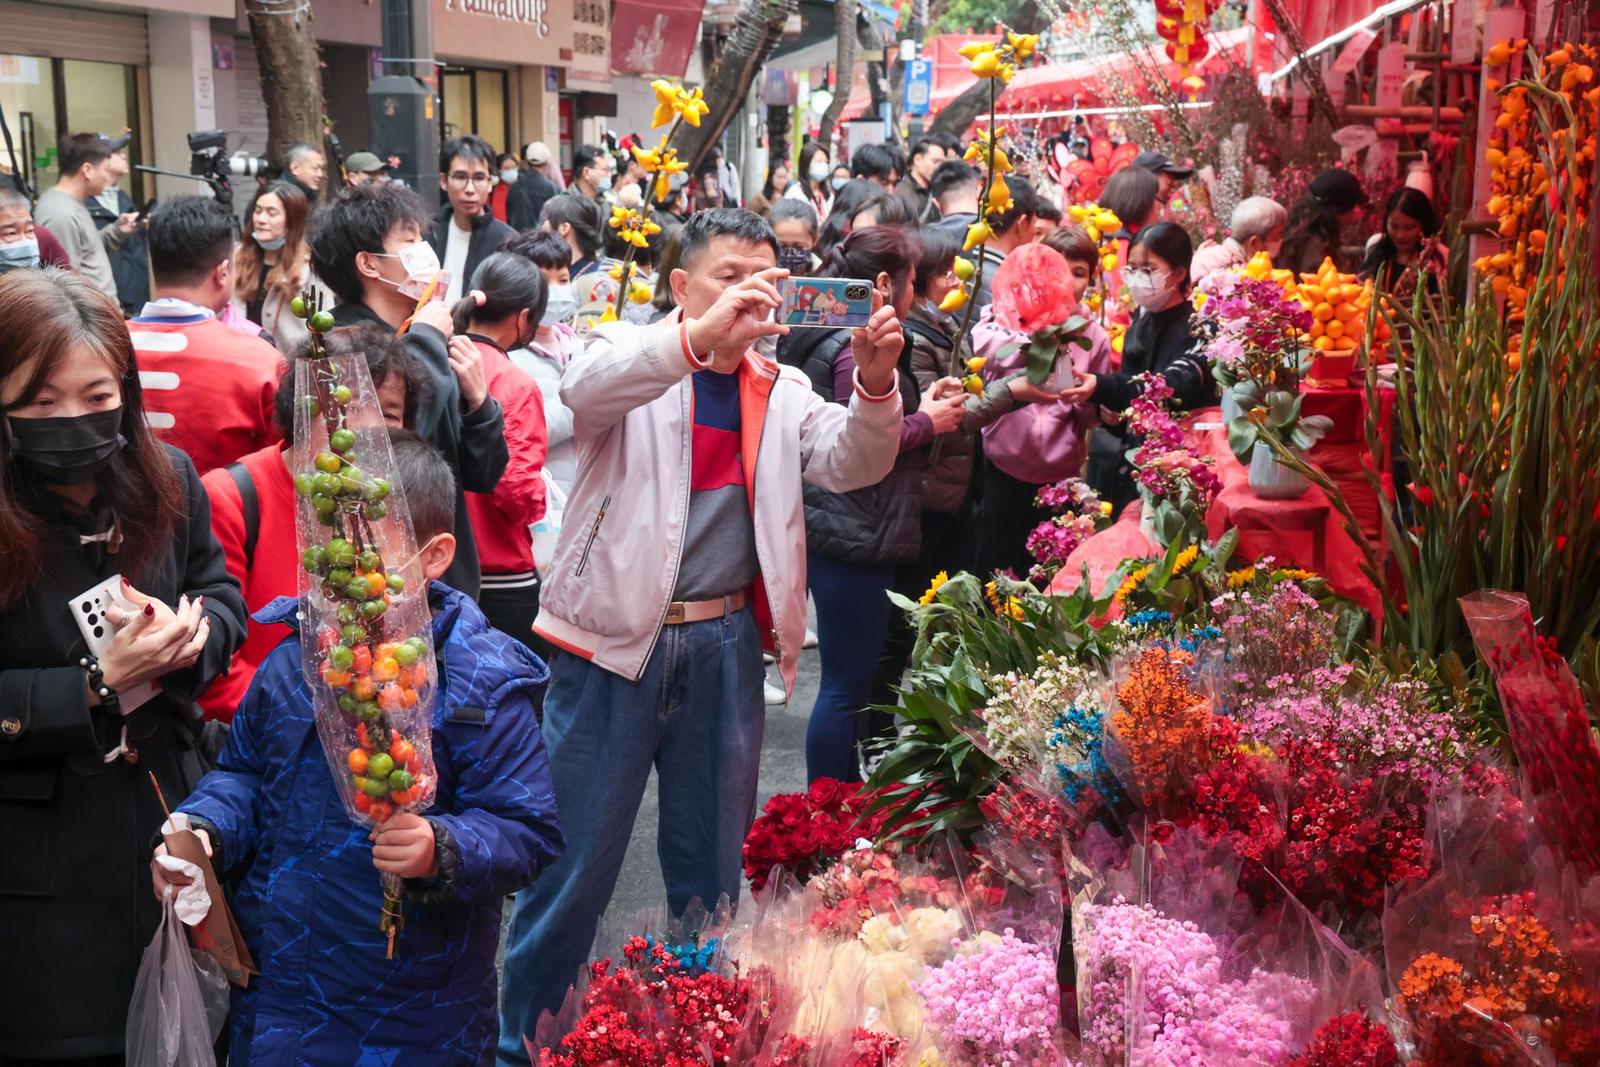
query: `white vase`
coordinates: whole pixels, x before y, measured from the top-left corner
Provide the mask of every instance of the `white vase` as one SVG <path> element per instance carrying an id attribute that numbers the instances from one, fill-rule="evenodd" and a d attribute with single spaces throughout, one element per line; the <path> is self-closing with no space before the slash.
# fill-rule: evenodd
<path id="1" fill-rule="evenodd" d="M 1151 545 L 1159 545 L 1155 521 L 1155 510 L 1150 500 L 1146 499 L 1141 501 L 1140 524 L 1140 532 Z"/>
<path id="2" fill-rule="evenodd" d="M 1291 499 L 1300 497 L 1308 490 L 1310 483 L 1306 477 L 1277 460 L 1267 443 L 1258 441 L 1253 446 L 1249 468 L 1248 483 L 1260 497 L 1272 499 Z"/>
<path id="3" fill-rule="evenodd" d="M 1230 387 L 1222 391 L 1221 398 L 1221 409 L 1224 426 L 1231 424 L 1233 420 L 1244 414 L 1244 409 L 1240 402 L 1234 389 Z"/>

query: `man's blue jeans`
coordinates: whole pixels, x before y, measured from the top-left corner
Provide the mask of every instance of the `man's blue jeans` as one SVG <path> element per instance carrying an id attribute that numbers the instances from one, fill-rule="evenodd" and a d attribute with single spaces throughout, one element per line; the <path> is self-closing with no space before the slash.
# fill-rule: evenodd
<path id="1" fill-rule="evenodd" d="M 523 1035 L 532 1035 L 542 1010 L 556 1012 L 589 957 L 597 927 L 614 890 L 652 765 L 658 774 L 659 818 L 658 852 L 672 914 L 682 914 L 697 897 L 710 911 L 724 894 L 736 902 L 741 888 L 741 845 L 755 815 L 756 789 L 764 725 L 764 670 L 757 624 L 748 609 L 722 619 L 665 627 L 640 680 L 634 683 L 566 652 L 557 653 L 545 702 L 543 727 L 567 849 L 563 856 L 515 899 L 502 983 L 499 1064 L 528 1067 Z"/>

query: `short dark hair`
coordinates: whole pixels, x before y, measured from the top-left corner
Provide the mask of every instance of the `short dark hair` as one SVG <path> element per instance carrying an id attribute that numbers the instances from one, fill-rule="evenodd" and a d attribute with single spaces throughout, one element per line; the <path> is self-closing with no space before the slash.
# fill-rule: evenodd
<path id="1" fill-rule="evenodd" d="M 951 269 L 953 262 L 961 250 L 962 240 L 948 231 L 939 227 L 922 227 L 916 233 L 918 252 L 915 269 L 914 288 L 919 295 L 926 291 L 933 280 Z"/>
<path id="2" fill-rule="evenodd" d="M 856 150 L 850 158 L 851 173 L 853 177 L 887 178 L 892 174 L 903 175 L 905 170 L 903 158 L 898 151 L 885 144 L 867 144 Z"/>
<path id="3" fill-rule="evenodd" d="M 876 224 L 882 226 L 905 226 L 914 225 L 916 221 L 916 213 L 907 200 L 894 193 L 885 193 L 877 196 L 856 208 L 852 218 L 869 210 L 873 212 Z"/>
<path id="4" fill-rule="evenodd" d="M 388 433 L 394 464 L 395 479 L 402 491 L 419 547 L 430 538 L 455 531 L 457 495 L 455 475 L 448 461 L 431 443 L 410 430 L 390 427 Z"/>
<path id="5" fill-rule="evenodd" d="M 566 192 L 555 196 L 546 201 L 541 211 L 541 221 L 549 225 L 552 231 L 564 223 L 572 226 L 579 246 L 587 256 L 591 256 L 602 247 L 602 229 L 604 222 L 600 206 L 596 201 L 578 193 Z"/>
<path id="6" fill-rule="evenodd" d="M 973 167 L 960 159 L 948 159 L 940 164 L 931 175 L 929 183 L 929 196 L 937 202 L 954 190 L 964 186 L 972 186 L 975 191 L 981 182 L 980 173 Z"/>
<path id="7" fill-rule="evenodd" d="M 1098 269 L 1101 258 L 1100 251 L 1085 229 L 1075 224 L 1057 227 L 1043 238 L 1041 243 L 1055 250 L 1070 262 L 1080 262 L 1089 264 L 1091 268 Z"/>
<path id="8" fill-rule="evenodd" d="M 872 280 L 880 273 L 887 273 L 896 292 L 914 275 L 920 250 L 911 235 L 900 227 L 876 226 L 850 233 L 841 243 L 833 247 L 825 254 L 819 276 L 835 278 L 852 278 Z"/>
<path id="9" fill-rule="evenodd" d="M 807 201 L 791 197 L 784 197 L 773 202 L 767 213 L 767 219 L 774 228 L 779 222 L 796 221 L 804 223 L 814 238 L 818 233 L 820 225 L 815 207 Z"/>
<path id="10" fill-rule="evenodd" d="M 85 164 L 97 164 L 114 154 L 105 138 L 97 133 L 74 133 L 61 137 L 58 148 L 58 173 L 63 176 L 76 175 Z"/>
<path id="11" fill-rule="evenodd" d="M 529 229 L 507 238 L 500 247 L 500 251 L 524 257 L 543 269 L 571 268 L 572 260 L 571 246 L 558 235 L 548 230 L 540 229 Z"/>
<path id="12" fill-rule="evenodd" d="M 1020 177 L 1013 175 L 1007 178 L 1007 184 L 1013 204 L 1010 209 L 998 215 L 990 215 L 990 224 L 994 233 L 1007 234 L 1022 218 L 1036 215 L 1039 198 L 1031 183 Z"/>
<path id="13" fill-rule="evenodd" d="M 406 396 L 403 417 L 406 427 L 414 426 L 417 412 L 429 389 L 428 383 L 416 361 L 410 356 L 403 339 L 386 326 L 368 322 L 353 326 L 337 328 L 324 335 L 325 351 L 331 356 L 364 355 L 374 389 L 380 389 L 392 377 L 398 375 L 404 381 Z M 303 339 L 288 351 L 274 402 L 274 420 L 285 440 L 294 440 L 294 420 L 295 365 L 309 354 L 309 339 Z"/>
<path id="14" fill-rule="evenodd" d="M 1126 227 L 1138 228 L 1143 225 L 1155 209 L 1160 187 L 1159 180 L 1153 172 L 1130 165 L 1116 172 L 1108 180 L 1098 200 L 1100 206 L 1116 215 Z"/>
<path id="15" fill-rule="evenodd" d="M 188 285 L 201 280 L 233 253 L 233 215 L 211 196 L 189 195 L 163 200 L 153 209 L 145 224 L 151 268 L 156 285 Z"/>
<path id="16" fill-rule="evenodd" d="M 594 146 L 586 145 L 580 147 L 574 151 L 572 173 L 575 179 L 582 171 L 591 167 L 606 155 L 604 149 Z"/>
<path id="17" fill-rule="evenodd" d="M 451 310 L 456 334 L 465 334 L 474 320 L 480 323 L 497 323 L 505 321 L 523 310 L 529 311 L 533 322 L 537 324 L 543 317 L 547 300 L 546 283 L 540 267 L 529 258 L 501 251 L 486 257 L 472 275 L 467 293 Z M 473 292 L 482 292 L 485 302 L 479 306 L 474 299 Z"/>
<path id="18" fill-rule="evenodd" d="M 771 249 L 775 257 L 779 250 L 777 238 L 768 222 L 752 212 L 741 208 L 719 207 L 702 210 L 692 215 L 683 227 L 680 239 L 680 264 L 686 267 L 718 237 L 729 236 L 749 243 L 763 245 Z"/>
<path id="19" fill-rule="evenodd" d="M 511 153 L 500 153 L 495 160 L 497 167 L 503 168 L 508 161 L 515 165 L 521 164 L 518 157 Z"/>
<path id="20" fill-rule="evenodd" d="M 852 220 L 859 210 L 882 195 L 882 188 L 863 178 L 851 178 L 833 196 L 829 215 L 823 222 L 818 241 L 819 248 L 830 248 L 842 241 L 852 227 Z"/>
<path id="21" fill-rule="evenodd" d="M 393 183 L 346 188 L 323 204 L 313 215 L 310 238 L 312 266 L 317 276 L 343 303 L 354 303 L 362 300 L 363 282 L 354 262 L 359 252 L 382 253 L 387 236 L 398 226 L 412 223 L 423 236 L 428 233 L 432 220 L 424 202 L 414 190 Z"/>
<path id="22" fill-rule="evenodd" d="M 1193 250 L 1192 240 L 1182 226 L 1175 223 L 1163 221 L 1142 228 L 1130 243 L 1129 250 L 1145 247 L 1175 270 L 1181 268 L 1185 273 L 1184 292 L 1192 282 L 1191 265 Z"/>
<path id="23" fill-rule="evenodd" d="M 495 150 L 484 138 L 469 134 L 456 137 L 445 143 L 440 152 L 440 173 L 445 174 L 449 172 L 454 161 L 460 157 L 469 162 L 481 162 L 488 166 L 495 166 Z"/>
<path id="24" fill-rule="evenodd" d="M 954 139 L 942 133 L 928 133 L 918 138 L 911 146 L 910 157 L 915 160 L 926 154 L 930 148 L 938 147 L 945 152 L 951 151 L 954 146 Z"/>
<path id="25" fill-rule="evenodd" d="M 1042 196 L 1036 196 L 1034 202 L 1034 214 L 1036 218 L 1050 221 L 1059 224 L 1063 217 L 1061 209 L 1056 205 Z"/>

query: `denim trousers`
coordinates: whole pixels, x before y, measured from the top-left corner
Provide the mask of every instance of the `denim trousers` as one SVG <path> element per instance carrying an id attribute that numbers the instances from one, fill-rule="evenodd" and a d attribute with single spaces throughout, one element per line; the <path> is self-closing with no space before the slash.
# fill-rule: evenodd
<path id="1" fill-rule="evenodd" d="M 860 780 L 858 741 L 875 732 L 867 711 L 894 609 L 886 594 L 894 584 L 895 568 L 891 565 L 864 565 L 841 561 L 808 552 L 808 583 L 816 607 L 821 673 L 818 692 L 805 737 L 808 780 L 828 777 L 851 783 Z"/>
<path id="2" fill-rule="evenodd" d="M 736 903 L 741 889 L 743 839 L 754 819 L 764 722 L 764 672 L 758 627 L 749 608 L 722 619 L 665 627 L 639 681 L 631 681 L 563 651 L 556 654 L 545 702 L 543 728 L 567 850 L 515 899 L 502 982 L 499 1063 L 528 1067 L 523 1035 L 533 1036 L 541 1011 L 556 1012 L 590 955 L 597 928 L 613 894 L 652 766 L 658 774 L 658 852 L 671 914 L 682 915 L 697 898 L 711 911 L 724 894 Z"/>

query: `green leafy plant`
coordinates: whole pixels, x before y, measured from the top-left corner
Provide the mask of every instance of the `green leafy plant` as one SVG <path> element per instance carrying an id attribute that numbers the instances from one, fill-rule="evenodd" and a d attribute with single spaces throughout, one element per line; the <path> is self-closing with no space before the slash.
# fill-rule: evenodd
<path id="1" fill-rule="evenodd" d="M 1292 449 L 1304 452 L 1315 446 L 1334 426 L 1332 418 L 1323 415 L 1304 416 L 1301 412 L 1303 398 L 1300 393 L 1283 391 L 1264 392 L 1259 384 L 1250 380 L 1241 380 L 1231 386 L 1244 412 L 1229 422 L 1227 430 L 1230 449 L 1241 463 L 1248 464 L 1254 447 L 1261 439 L 1261 429 L 1270 430 Z"/>

